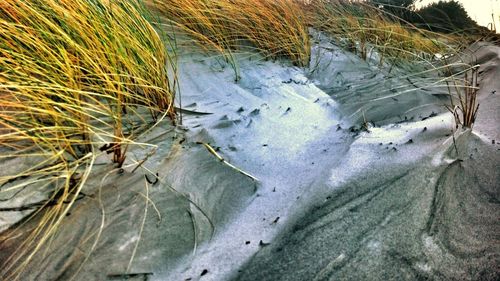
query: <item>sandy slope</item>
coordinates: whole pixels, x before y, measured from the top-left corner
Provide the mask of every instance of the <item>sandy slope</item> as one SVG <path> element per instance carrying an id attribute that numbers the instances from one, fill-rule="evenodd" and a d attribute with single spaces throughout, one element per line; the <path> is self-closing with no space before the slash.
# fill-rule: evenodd
<path id="1" fill-rule="evenodd" d="M 234 84 L 234 73 L 223 63 L 199 55 L 181 56 L 179 71 L 184 112 L 182 128 L 159 127 L 141 141 L 156 143 L 160 148 L 138 170 L 132 161 L 121 175 L 109 165 L 98 166 L 86 191 L 94 196 L 81 199 L 43 255 L 36 257 L 22 276 L 21 280 L 53 280 L 70 278 L 88 256 L 76 280 L 124 280 L 117 274 L 145 272 L 150 280 L 409 280 L 428 278 L 432 280 L 493 280 L 500 275 L 499 170 L 499 93 L 493 93 L 498 87 L 499 47 L 475 46 L 475 53 L 482 64 L 481 107 L 475 131 L 457 131 L 455 145 L 452 136 L 453 121 L 442 105 L 447 102 L 446 89 L 434 86 L 439 79 L 429 65 L 414 65 L 408 68 L 379 68 L 337 48 L 323 37 L 314 47 L 311 69 L 300 69 L 272 62 L 240 57 L 241 81 Z M 24 235 L 1 243 L 0 260 L 6 261 Z M 228 162 L 256 177 L 256 181 L 221 162 L 200 143 L 208 143 Z M 138 162 L 148 154 L 149 150 L 136 148 L 130 152 Z M 8 225 L 19 220 L 22 214 L 3 215 Z M 144 174 L 154 178 L 149 171 L 159 176 L 158 184 L 147 184 Z M 24 232 L 35 225 L 36 219 L 21 228 Z M 363 130 L 364 120 L 369 121 L 368 130 Z M 142 281 L 145 274 L 133 277 Z"/>
<path id="2" fill-rule="evenodd" d="M 432 143 L 440 139 L 439 130 L 427 130 L 412 138 L 413 142 L 395 152 L 398 156 L 388 157 L 378 149 L 367 148 L 382 136 L 375 130 L 360 137 L 351 147 L 351 153 L 358 142 L 360 150 L 352 153 L 360 155 L 363 148 L 380 157 L 378 161 L 371 161 L 350 180 L 344 181 L 323 200 L 311 208 L 280 234 L 273 245 L 259 252 L 234 279 L 241 280 L 497 280 L 500 275 L 499 217 L 500 149 L 497 144 L 500 101 L 499 96 L 490 92 L 498 87 L 498 63 L 500 48 L 488 46 L 475 47 L 478 60 L 482 64 L 480 116 L 476 125 L 478 132 L 465 131 L 457 134 L 456 149 L 448 137 L 444 142 Z M 423 121 L 400 126 L 405 127 L 426 126 Z M 339 181 L 333 168 L 331 184 L 335 185 Z M 340 165 L 343 171 L 353 157 L 346 156 L 347 162 Z M 414 152 L 409 146 L 419 147 Z M 440 129 L 446 134 L 446 125 Z"/>

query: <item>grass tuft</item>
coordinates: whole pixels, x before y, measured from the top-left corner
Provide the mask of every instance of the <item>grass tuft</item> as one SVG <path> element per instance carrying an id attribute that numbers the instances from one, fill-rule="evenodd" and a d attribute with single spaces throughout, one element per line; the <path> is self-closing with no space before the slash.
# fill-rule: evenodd
<path id="1" fill-rule="evenodd" d="M 233 52 L 257 51 L 267 58 L 274 59 L 282 57 L 289 59 L 298 66 L 305 66 L 309 63 L 310 53 L 310 47 L 309 36 L 305 22 L 305 15 L 297 1 L 291 0 L 148 0 L 149 6 L 156 10 L 181 33 L 195 40 L 197 45 L 208 51 L 215 51 L 221 54 L 236 68 L 233 56 Z"/>
<path id="2" fill-rule="evenodd" d="M 480 104 L 477 103 L 477 93 L 479 89 L 478 76 L 479 66 L 477 65 L 465 71 L 463 80 L 458 83 L 453 79 L 453 86 L 448 83 L 447 81 L 450 98 L 450 106 L 447 106 L 448 110 L 453 114 L 457 129 L 460 125 L 467 128 L 472 128 L 474 124 Z M 451 92 L 453 88 L 454 93 Z"/>
<path id="3" fill-rule="evenodd" d="M 139 127 L 167 116 L 174 117 L 173 107 L 175 78 L 168 78 L 168 66 L 171 62 L 160 37 L 145 17 L 146 11 L 136 0 L 4 0 L 0 5 L 0 161 L 23 158 L 34 164 L 28 167 L 20 167 L 14 172 L 0 173 L 0 193 L 19 192 L 31 188 L 50 187 L 53 192 L 51 198 L 39 207 L 44 207 L 42 222 L 20 246 L 18 252 L 2 265 L 0 273 L 9 280 L 16 279 L 33 256 L 55 231 L 84 186 L 92 165 L 99 154 L 112 153 L 114 162 L 120 167 L 125 160 L 127 147 L 132 144 Z M 144 118 L 144 112 L 150 112 L 151 118 Z M 1 243 L 9 237 L 0 237 Z"/>
<path id="4" fill-rule="evenodd" d="M 340 0 L 309 0 L 304 2 L 304 9 L 307 13 L 311 26 L 318 30 L 334 36 L 339 44 L 349 50 L 356 53 L 366 60 L 374 50 L 380 54 L 380 64 L 386 59 L 392 62 L 419 60 L 424 57 L 445 51 L 449 47 L 435 39 L 437 34 L 408 26 L 404 26 L 392 15 L 384 12 L 378 8 L 362 2 L 355 2 Z"/>

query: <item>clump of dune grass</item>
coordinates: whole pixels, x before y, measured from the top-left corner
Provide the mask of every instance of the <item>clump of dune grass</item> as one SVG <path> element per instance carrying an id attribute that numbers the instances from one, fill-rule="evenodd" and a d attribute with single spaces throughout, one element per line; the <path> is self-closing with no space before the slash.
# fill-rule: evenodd
<path id="1" fill-rule="evenodd" d="M 334 36 L 339 44 L 350 51 L 357 53 L 364 59 L 368 58 L 373 51 L 380 53 L 380 64 L 386 59 L 392 61 L 403 61 L 418 60 L 424 56 L 442 52 L 448 48 L 448 46 L 433 39 L 437 34 L 408 26 L 404 26 L 391 15 L 384 12 L 377 8 L 365 3 L 339 0 L 310 0 L 304 2 L 304 8 L 307 12 L 310 25 L 318 30 Z"/>
<path id="2" fill-rule="evenodd" d="M 112 161 L 119 167 L 124 163 L 128 146 L 132 145 L 139 129 L 167 116 L 174 117 L 173 105 L 175 77 L 169 79 L 167 66 L 173 63 L 165 49 L 163 41 L 145 17 L 146 10 L 135 0 L 4 0 L 0 4 L 0 162 L 16 158 L 26 158 L 34 164 L 13 173 L 0 173 L 0 192 L 16 192 L 28 188 L 50 187 L 53 191 L 52 196 L 42 205 L 43 219 L 27 239 L 23 241 L 15 255 L 1 265 L 0 275 L 9 280 L 15 279 L 32 258 L 55 232 L 66 214 L 80 194 L 97 156 L 106 153 L 112 154 Z M 8 238 L 0 236 L 0 243 Z"/>
<path id="3" fill-rule="evenodd" d="M 296 65 L 303 66 L 309 64 L 310 50 L 309 37 L 303 11 L 297 1 L 291 0 L 148 0 L 149 6 L 161 14 L 177 31 L 194 39 L 195 43 L 208 51 L 216 51 L 236 68 L 233 56 L 235 52 L 252 51 L 258 52 L 267 58 L 273 59 L 283 57 L 289 59 Z"/>
<path id="4" fill-rule="evenodd" d="M 457 82 L 454 78 L 451 85 L 447 80 L 448 89 L 450 97 L 450 105 L 446 107 L 453 114 L 457 128 L 461 126 L 468 128 L 472 128 L 474 124 L 480 104 L 477 103 L 477 93 L 479 89 L 478 78 L 478 64 L 465 71 L 463 80 Z"/>

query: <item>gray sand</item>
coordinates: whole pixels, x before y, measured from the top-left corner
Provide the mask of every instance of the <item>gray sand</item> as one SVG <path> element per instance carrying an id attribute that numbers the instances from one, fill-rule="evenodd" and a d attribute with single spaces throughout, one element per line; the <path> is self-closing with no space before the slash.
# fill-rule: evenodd
<path id="1" fill-rule="evenodd" d="M 438 146 L 417 162 L 395 163 L 388 161 L 374 163 L 358 174 L 356 178 L 333 191 L 322 201 L 313 206 L 282 232 L 272 245 L 261 250 L 234 276 L 234 280 L 498 280 L 500 276 L 500 188 L 500 148 L 491 140 L 498 140 L 500 96 L 491 92 L 499 88 L 499 60 L 500 48 L 484 45 L 472 47 L 481 66 L 480 112 L 476 125 L 477 134 L 470 131 L 456 133 L 456 151 L 453 142 L 448 141 Z M 414 145 L 418 145 L 424 140 L 416 140 Z M 437 137 L 430 136 L 428 141 Z"/>
<path id="2" fill-rule="evenodd" d="M 448 99 L 437 72 L 424 65 L 391 68 L 374 65 L 343 51 L 325 39 L 315 43 L 313 62 L 319 55 L 323 59 L 308 70 L 272 62 L 240 58 L 241 82 L 234 83 L 233 71 L 213 59 L 198 55 L 180 54 L 179 76 L 183 95 L 183 127 L 159 127 L 139 141 L 158 144 L 157 152 L 133 173 L 135 162 L 129 161 L 121 174 L 103 159 L 94 171 L 85 192 L 91 196 L 79 200 L 54 237 L 21 275 L 21 280 L 124 280 L 128 273 L 137 273 L 130 280 L 206 280 L 498 280 L 500 275 L 500 189 L 500 145 L 499 124 L 500 92 L 498 81 L 500 47 L 480 45 L 471 47 L 481 64 L 480 112 L 474 131 L 460 129 L 453 135 L 453 119 L 443 106 Z M 18 237 L 0 242 L 0 261 L 5 262 L 41 216 L 37 216 L 21 228 Z M 1 229 L 11 226 L 3 235 L 11 233 L 27 213 L 0 213 Z M 220 161 L 200 143 L 207 143 L 228 162 L 255 177 L 256 181 Z M 136 161 L 143 159 L 150 150 L 138 147 L 129 151 Z M 26 192 L 10 205 L 23 204 L 31 194 Z M 154 182 L 155 172 L 160 180 L 148 185 L 145 175 Z M 43 191 L 37 191 L 37 198 L 43 197 Z M 7 272 L 3 266 L 0 275 Z"/>

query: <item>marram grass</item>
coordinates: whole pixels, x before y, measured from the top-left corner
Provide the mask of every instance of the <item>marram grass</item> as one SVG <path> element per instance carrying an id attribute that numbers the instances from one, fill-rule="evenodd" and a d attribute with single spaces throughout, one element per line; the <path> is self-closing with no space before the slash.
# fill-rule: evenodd
<path id="1" fill-rule="evenodd" d="M 297 65 L 302 66 L 308 65 L 310 56 L 310 42 L 304 13 L 299 2 L 292 0 L 148 0 L 149 5 L 166 19 L 173 26 L 180 32 L 194 39 L 197 45 L 208 51 L 215 51 L 223 55 L 230 63 L 234 64 L 232 55 L 236 52 L 251 51 L 260 53 L 267 58 L 287 58 Z"/>
<path id="2" fill-rule="evenodd" d="M 147 0 L 148 6 L 166 19 L 167 24 L 172 25 L 178 33 L 189 36 L 199 48 L 220 53 L 232 66 L 238 79 L 238 72 L 234 54 L 239 52 L 252 51 L 260 53 L 267 58 L 287 58 L 297 65 L 306 67 L 309 63 L 311 45 L 308 27 L 324 32 L 337 39 L 340 44 L 366 59 L 373 49 L 380 54 L 380 61 L 415 60 L 441 52 L 453 51 L 449 46 L 439 42 L 440 35 L 403 25 L 391 15 L 386 14 L 381 10 L 366 3 L 340 0 Z"/>
<path id="3" fill-rule="evenodd" d="M 392 62 L 419 60 L 423 57 L 452 50 L 452 48 L 434 39 L 437 34 L 408 26 L 403 26 L 393 15 L 387 14 L 378 8 L 362 2 L 353 2 L 342 0 L 308 0 L 303 2 L 303 8 L 308 15 L 309 25 L 334 37 L 344 47 L 358 54 L 366 60 L 372 49 L 379 53 L 381 62 L 386 59 Z"/>
<path id="4" fill-rule="evenodd" d="M 476 118 L 479 107 L 477 100 L 477 93 L 479 89 L 478 75 L 479 71 L 479 65 L 475 65 L 463 71 L 464 79 L 461 81 L 454 78 L 451 82 L 447 81 L 450 100 L 450 105 L 446 107 L 454 115 L 455 123 L 457 128 L 460 126 L 472 129 Z M 451 93 L 453 89 L 455 93 Z"/>
<path id="5" fill-rule="evenodd" d="M 166 52 L 162 40 L 146 19 L 144 8 L 135 0 L 5 0 L 0 3 L 0 162 L 16 158 L 34 159 L 33 166 L 10 173 L 0 173 L 0 192 L 15 192 L 30 188 L 46 186 L 53 189 L 53 195 L 46 204 L 42 222 L 20 246 L 18 251 L 0 267 L 0 275 L 10 280 L 17 278 L 22 270 L 56 230 L 62 219 L 78 196 L 85 182 L 94 161 L 102 147 L 113 155 L 113 160 L 118 167 L 124 162 L 128 145 L 132 144 L 136 133 L 130 128 L 147 122 L 142 112 L 149 112 L 152 121 L 166 116 L 175 117 L 173 108 L 175 77 L 168 78 L 168 67 L 173 62 Z M 9 237 L 0 237 L 0 248 L 2 242 Z"/>

